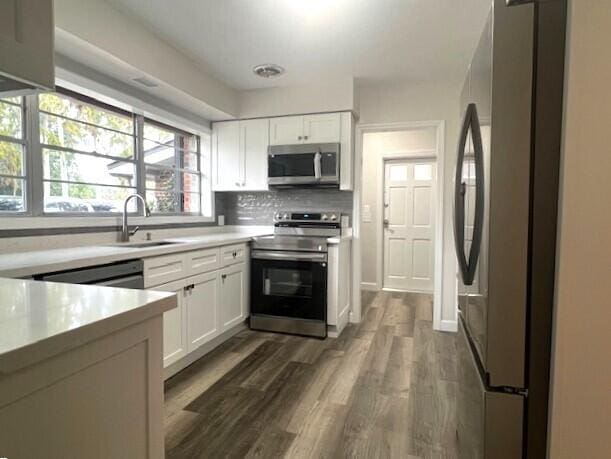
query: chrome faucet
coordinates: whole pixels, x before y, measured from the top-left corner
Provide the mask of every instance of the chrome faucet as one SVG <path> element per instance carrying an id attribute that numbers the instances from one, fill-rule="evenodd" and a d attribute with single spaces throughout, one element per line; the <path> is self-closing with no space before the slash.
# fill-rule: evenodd
<path id="1" fill-rule="evenodd" d="M 129 242 L 129 238 L 135 234 L 139 228 L 137 225 L 132 231 L 129 231 L 128 224 L 128 214 L 127 207 L 129 202 L 132 198 L 136 198 L 140 200 L 144 206 L 145 212 L 145 216 L 150 216 L 150 211 L 144 199 L 141 195 L 137 194 L 132 194 L 125 199 L 123 208 L 122 223 L 122 228 L 120 240 L 122 242 Z"/>

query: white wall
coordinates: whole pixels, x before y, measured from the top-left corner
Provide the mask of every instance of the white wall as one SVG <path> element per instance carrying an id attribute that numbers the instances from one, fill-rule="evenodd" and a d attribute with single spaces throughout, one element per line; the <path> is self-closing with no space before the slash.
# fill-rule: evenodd
<path id="1" fill-rule="evenodd" d="M 351 111 L 355 109 L 354 98 L 354 87 L 352 78 L 341 79 L 336 81 L 325 78 L 324 80 L 307 86 L 293 87 L 280 87 L 241 91 L 239 95 L 240 101 L 239 118 L 247 118 L 310 113 L 344 111 Z"/>
<path id="2" fill-rule="evenodd" d="M 609 131 L 611 124 L 611 6 L 608 1 L 592 0 L 574 0 L 569 3 L 569 32 L 567 46 L 567 84 L 565 88 L 565 125 L 561 189 L 560 222 L 554 350 L 553 355 L 550 457 L 555 459 L 584 458 L 608 458 L 611 453 L 611 182 L 611 152 Z"/>
<path id="3" fill-rule="evenodd" d="M 415 121 L 445 121 L 444 153 L 446 160 L 445 180 L 443 185 L 445 214 L 443 224 L 444 253 L 443 258 L 443 295 L 441 319 L 451 328 L 456 322 L 456 268 L 452 222 L 453 167 L 456 156 L 456 146 L 460 121 L 459 116 L 459 89 L 464 76 L 460 76 L 459 81 L 412 84 L 408 82 L 401 82 L 389 84 L 361 85 L 357 87 L 356 92 L 360 116 L 359 124 L 385 123 Z"/>
<path id="4" fill-rule="evenodd" d="M 88 0 L 55 0 L 55 17 L 56 27 L 65 33 L 59 37 L 59 44 L 65 43 L 67 49 L 60 49 L 64 54 L 81 62 L 91 55 L 95 55 L 95 59 L 108 59 L 108 65 L 114 67 L 118 61 L 130 68 L 135 68 L 143 75 L 149 76 L 174 88 L 227 114 L 237 115 L 239 103 L 237 91 L 212 76 L 174 48 L 158 38 L 141 25 L 115 9 L 104 1 Z M 71 55 L 75 40 L 86 43 L 92 49 L 87 53 L 74 49 L 80 53 L 76 56 Z"/>

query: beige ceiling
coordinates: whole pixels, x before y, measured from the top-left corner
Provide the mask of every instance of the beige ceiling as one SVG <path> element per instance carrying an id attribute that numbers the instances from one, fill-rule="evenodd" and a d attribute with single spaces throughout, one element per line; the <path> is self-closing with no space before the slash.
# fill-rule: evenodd
<path id="1" fill-rule="evenodd" d="M 306 85 L 327 79 L 352 77 L 366 82 L 447 80 L 462 81 L 492 0 L 104 0 L 141 23 L 157 36 L 187 56 L 201 68 L 239 90 L 276 86 Z M 286 74 L 274 80 L 265 80 L 252 74 L 252 66 L 262 63 L 276 63 L 286 68 Z"/>

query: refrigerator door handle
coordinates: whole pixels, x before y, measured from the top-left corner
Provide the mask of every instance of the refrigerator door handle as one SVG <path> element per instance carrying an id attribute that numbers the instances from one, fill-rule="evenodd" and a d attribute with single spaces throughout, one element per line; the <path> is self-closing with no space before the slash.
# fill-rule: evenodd
<path id="1" fill-rule="evenodd" d="M 455 181 L 454 226 L 455 243 L 459 267 L 463 283 L 467 285 L 472 285 L 474 280 L 482 242 L 484 215 L 484 159 L 480 125 L 475 103 L 470 103 L 467 108 L 460 133 Z M 474 150 L 476 182 L 475 190 L 475 213 L 474 218 L 473 237 L 468 259 L 464 251 L 465 233 L 464 235 L 465 211 L 466 183 L 462 181 L 464 156 L 469 128 L 471 132 Z"/>
<path id="2" fill-rule="evenodd" d="M 471 128 L 474 151 L 475 161 L 476 186 L 474 226 L 472 243 L 468 263 L 468 275 L 469 285 L 472 285 L 475 275 L 481 249 L 484 219 L 484 201 L 485 197 L 484 180 L 484 156 L 480 125 L 477 109 L 475 104 L 469 104 L 472 105 L 471 121 Z"/>
<path id="3" fill-rule="evenodd" d="M 460 134 L 458 146 L 454 197 L 454 232 L 455 246 L 459 269 L 463 283 L 467 284 L 468 267 L 464 247 L 465 238 L 464 233 L 466 184 L 462 180 L 463 164 L 467 138 L 469 130 L 470 120 L 470 104 L 465 114 Z"/>

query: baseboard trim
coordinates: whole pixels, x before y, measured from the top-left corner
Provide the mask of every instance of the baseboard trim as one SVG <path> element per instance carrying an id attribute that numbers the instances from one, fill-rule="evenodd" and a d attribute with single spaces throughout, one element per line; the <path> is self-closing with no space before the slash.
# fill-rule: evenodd
<path id="1" fill-rule="evenodd" d="M 441 320 L 439 326 L 438 330 L 440 331 L 451 332 L 457 332 L 458 328 L 458 325 L 456 320 Z"/>
<path id="2" fill-rule="evenodd" d="M 376 283 L 366 282 L 361 282 L 360 287 L 361 285 L 361 290 L 370 291 L 377 291 L 379 290 Z"/>

